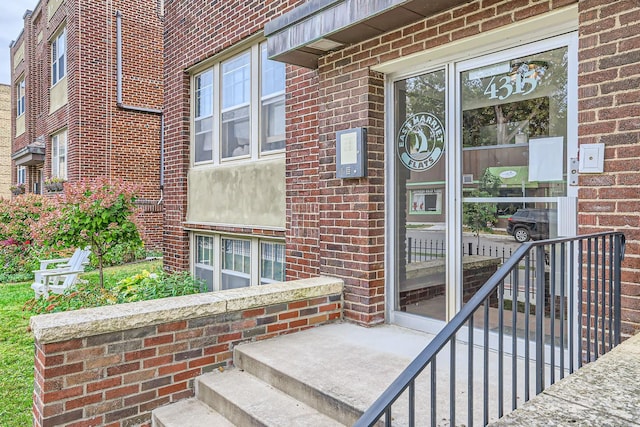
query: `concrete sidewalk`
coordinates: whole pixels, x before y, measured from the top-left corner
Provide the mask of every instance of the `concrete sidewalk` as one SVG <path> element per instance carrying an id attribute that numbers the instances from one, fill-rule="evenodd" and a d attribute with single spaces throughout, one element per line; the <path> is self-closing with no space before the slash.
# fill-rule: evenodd
<path id="1" fill-rule="evenodd" d="M 640 335 L 635 335 L 596 361 L 586 365 L 573 374 L 546 389 L 543 393 L 535 397 L 521 407 L 491 425 L 496 426 L 598 426 L 640 426 Z"/>

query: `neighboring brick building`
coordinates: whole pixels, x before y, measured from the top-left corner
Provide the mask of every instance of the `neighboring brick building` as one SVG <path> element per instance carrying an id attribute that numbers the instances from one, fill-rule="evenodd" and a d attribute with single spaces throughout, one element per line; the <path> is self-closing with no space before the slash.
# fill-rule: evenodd
<path id="1" fill-rule="evenodd" d="M 11 150 L 11 89 L 9 85 L 0 84 L 0 198 L 11 198 L 10 190 L 11 182 L 11 159 L 10 161 Z"/>
<path id="2" fill-rule="evenodd" d="M 160 155 L 163 96 L 162 68 L 163 60 L 161 5 L 157 0 L 96 2 L 83 0 L 41 0 L 33 11 L 27 10 L 24 16 L 24 29 L 11 46 L 12 96 L 12 171 L 14 183 L 24 183 L 28 192 L 47 193 L 46 183 L 50 178 L 71 181 L 100 176 L 117 177 L 142 185 L 141 205 L 145 236 L 148 246 L 160 247 L 162 221 Z"/>
<path id="3" fill-rule="evenodd" d="M 628 334 L 640 327 L 640 291 L 636 265 L 640 256 L 639 134 L 640 83 L 640 4 L 636 1 L 514 0 L 388 1 L 329 0 L 275 1 L 167 3 L 165 12 L 166 200 L 164 247 L 166 267 L 192 271 L 218 289 L 320 275 L 338 276 L 345 281 L 345 317 L 368 325 L 388 321 L 429 329 L 430 319 L 446 320 L 458 309 L 462 300 L 457 284 L 463 281 L 463 213 L 468 202 L 484 204 L 505 217 L 524 206 L 552 212 L 549 235 L 571 235 L 615 229 L 626 232 L 627 244 L 623 275 L 623 328 Z M 438 274 L 449 285 L 447 295 L 425 312 L 417 313 L 399 306 L 405 280 L 406 242 L 416 225 L 447 240 L 448 258 Z M 569 177 L 580 149 L 588 149 L 595 161 L 581 165 L 577 186 Z M 360 153 L 357 138 L 364 136 L 366 175 L 351 178 Z M 488 177 L 501 179 L 493 194 L 481 194 Z M 337 131 L 355 130 L 338 141 Z M 599 170 L 598 156 L 604 155 L 604 171 Z M 277 66 L 265 57 L 288 64 Z"/>

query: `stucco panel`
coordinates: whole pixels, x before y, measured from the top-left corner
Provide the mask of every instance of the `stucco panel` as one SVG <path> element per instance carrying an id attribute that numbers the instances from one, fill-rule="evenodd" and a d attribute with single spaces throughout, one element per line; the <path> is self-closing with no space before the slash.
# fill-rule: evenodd
<path id="1" fill-rule="evenodd" d="M 189 172 L 187 221 L 194 223 L 206 223 L 279 228 L 285 228 L 285 158 L 279 158 L 263 161 L 193 168 Z"/>
<path id="2" fill-rule="evenodd" d="M 24 114 L 16 118 L 15 125 L 15 135 L 16 137 L 23 134 L 24 133 L 26 128 L 25 125 L 25 118 Z"/>
<path id="3" fill-rule="evenodd" d="M 63 106 L 67 104 L 68 100 L 68 90 L 67 77 L 65 76 L 54 86 L 50 90 L 50 114 L 56 111 Z"/>

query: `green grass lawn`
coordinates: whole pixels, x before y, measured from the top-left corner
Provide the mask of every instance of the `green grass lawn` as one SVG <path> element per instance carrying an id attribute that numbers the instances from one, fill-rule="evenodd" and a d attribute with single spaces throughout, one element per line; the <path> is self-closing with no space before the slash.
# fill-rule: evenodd
<path id="1" fill-rule="evenodd" d="M 28 329 L 30 313 L 23 311 L 23 306 L 34 294 L 29 283 L 0 284 L 0 427 L 23 427 L 32 425 L 31 408 L 32 404 L 34 357 L 34 339 Z M 163 261 L 156 261 L 137 263 L 115 267 L 105 268 L 105 282 L 112 283 L 140 272 L 144 269 L 159 271 Z M 98 271 L 93 271 L 84 274 L 80 277 L 93 283 L 98 281 Z"/>
<path id="2" fill-rule="evenodd" d="M 22 311 L 23 304 L 34 295 L 29 283 L 19 283 L 17 284 L 0 284 L 0 403 L 0 426 L 9 427 L 19 427 L 30 426 L 32 422 L 31 411 L 33 387 L 34 352 L 33 337 L 28 330 L 29 314 Z"/>

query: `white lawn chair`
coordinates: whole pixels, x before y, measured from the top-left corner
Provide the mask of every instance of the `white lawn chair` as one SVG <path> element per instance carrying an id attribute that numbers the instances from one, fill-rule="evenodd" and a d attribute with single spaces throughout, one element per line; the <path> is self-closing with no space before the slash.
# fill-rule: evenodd
<path id="1" fill-rule="evenodd" d="M 77 248 L 71 257 L 42 260 L 40 260 L 40 266 L 38 270 L 33 271 L 34 275 L 34 282 L 42 282 L 41 274 L 43 271 L 50 270 L 53 268 L 58 269 L 69 269 L 69 266 L 77 262 L 78 257 L 84 256 L 82 249 Z"/>
<path id="2" fill-rule="evenodd" d="M 47 298 L 50 292 L 61 294 L 67 289 L 75 285 L 78 279 L 78 275 L 84 271 L 84 266 L 87 262 L 91 251 L 87 249 L 78 249 L 71 258 L 65 262 L 63 258 L 53 269 L 41 269 L 34 272 L 34 282 L 31 286 L 35 293 L 36 298 L 43 296 Z M 43 260 L 49 263 L 44 265 L 52 265 L 51 260 Z"/>

